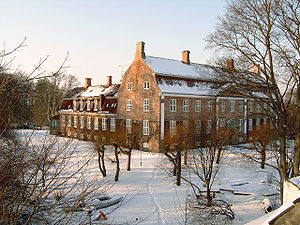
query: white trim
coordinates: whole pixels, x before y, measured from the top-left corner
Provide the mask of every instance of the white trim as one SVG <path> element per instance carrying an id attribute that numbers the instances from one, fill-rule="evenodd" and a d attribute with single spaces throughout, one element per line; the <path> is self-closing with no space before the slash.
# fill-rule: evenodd
<path id="1" fill-rule="evenodd" d="M 244 100 L 247 98 L 239 97 L 218 97 L 219 99 L 230 100 Z"/>
<path id="2" fill-rule="evenodd" d="M 161 95 L 161 102 L 160 107 L 161 113 L 160 117 L 161 115 L 160 123 L 161 121 L 160 128 L 161 126 L 160 139 L 163 140 L 164 138 L 164 127 L 165 111 L 165 105 L 164 101 L 165 101 L 164 95 Z"/>
<path id="3" fill-rule="evenodd" d="M 187 94 L 183 94 L 171 93 L 163 93 L 164 96 L 169 97 L 181 97 L 196 98 L 209 98 L 214 99 L 217 97 L 215 96 L 210 96 L 200 95 L 196 95 L 190 94 L 192 95 Z"/>
<path id="4" fill-rule="evenodd" d="M 62 115 L 68 114 L 79 115 L 85 115 L 89 116 L 89 115 L 93 116 L 106 115 L 113 116 L 113 115 L 117 116 L 117 114 L 110 113 L 106 111 L 94 112 L 85 112 L 69 111 L 65 111 L 61 110 L 58 112 Z M 105 113 L 106 112 L 108 113 Z"/>

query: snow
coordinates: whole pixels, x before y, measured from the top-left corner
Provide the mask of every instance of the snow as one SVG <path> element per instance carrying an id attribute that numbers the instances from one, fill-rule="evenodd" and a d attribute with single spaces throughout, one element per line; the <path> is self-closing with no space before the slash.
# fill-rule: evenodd
<path id="1" fill-rule="evenodd" d="M 184 183 L 178 187 L 174 185 L 175 178 L 167 176 L 165 172 L 159 166 L 163 164 L 169 164 L 164 154 L 137 151 L 133 150 L 132 157 L 131 171 L 125 171 L 127 156 L 120 154 L 121 166 L 121 172 L 119 182 L 115 182 L 105 194 L 112 196 L 122 196 L 126 199 L 118 209 L 112 207 L 101 209 L 108 217 L 107 224 L 136 224 L 136 221 L 143 225 L 170 224 L 176 225 L 183 224 L 184 218 L 184 210 L 186 201 L 192 193 L 190 187 Z M 277 185 L 268 176 L 276 173 L 273 169 L 260 170 L 258 165 L 245 163 L 240 156 L 240 147 L 232 146 L 228 148 L 223 166 L 219 172 L 215 181 L 212 189 L 221 192 L 216 194 L 216 197 L 224 200 L 231 204 L 236 217 L 231 223 L 237 225 L 244 224 L 260 217 L 264 214 L 261 204 L 266 194 L 271 194 L 276 192 Z M 108 180 L 114 176 L 114 164 L 106 163 L 108 175 L 107 179 L 101 177 L 97 162 L 97 157 L 90 142 L 80 142 L 76 141 L 77 149 L 77 160 L 83 160 L 83 155 L 94 154 L 94 159 L 89 163 L 86 177 Z M 109 157 L 113 158 L 112 150 L 112 146 L 106 146 Z M 183 170 L 185 176 L 193 180 L 197 179 L 192 174 L 188 173 Z M 45 131 L 37 131 L 37 136 L 48 135 Z M 247 193 L 250 195 L 239 195 L 225 189 L 232 190 L 239 193 Z M 93 218 L 98 216 L 100 209 L 93 212 Z M 67 138 L 61 138 L 60 141 L 71 140 Z M 29 131 L 23 131 L 23 134 L 29 133 Z"/>
<path id="2" fill-rule="evenodd" d="M 214 96 L 216 95 L 220 92 L 224 90 L 224 87 L 222 86 L 218 88 L 214 87 L 212 83 L 198 82 L 190 82 L 183 80 L 170 80 L 162 79 L 158 81 L 158 83 L 159 87 L 163 93 L 178 94 L 198 95 L 203 96 Z"/>
<path id="3" fill-rule="evenodd" d="M 300 176 L 296 177 L 289 179 L 289 181 L 296 185 L 299 189 L 300 187 Z"/>
<path id="4" fill-rule="evenodd" d="M 115 86 L 104 87 L 102 86 L 91 86 L 89 87 L 84 91 L 79 94 L 79 96 L 86 97 L 92 97 L 99 96 L 102 95 L 100 94 L 105 95 L 113 91 L 114 91 L 115 87 Z"/>
<path id="5" fill-rule="evenodd" d="M 220 73 L 214 68 L 210 66 L 206 65 L 198 64 L 194 63 L 186 64 L 178 60 L 169 59 L 157 57 L 150 56 L 146 56 L 144 60 L 152 69 L 156 74 L 177 77 L 182 77 L 195 79 L 212 80 L 220 80 Z"/>

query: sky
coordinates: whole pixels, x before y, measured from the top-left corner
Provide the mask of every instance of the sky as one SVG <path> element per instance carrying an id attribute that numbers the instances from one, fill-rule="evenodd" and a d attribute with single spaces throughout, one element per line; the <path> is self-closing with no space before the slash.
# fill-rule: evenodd
<path id="1" fill-rule="evenodd" d="M 134 59 L 136 42 L 141 41 L 145 42 L 145 53 L 148 55 L 181 60 L 181 52 L 188 49 L 191 53 L 190 58 L 192 62 L 205 63 L 212 57 L 213 52 L 206 48 L 205 37 L 214 30 L 217 20 L 225 11 L 226 0 L 108 0 L 10 0 L 0 0 L 1 11 L 0 16 L 0 49 L 11 50 L 26 37 L 26 46 L 15 53 L 12 68 L 19 68 L 26 73 L 30 73 L 39 60 L 49 56 L 41 71 L 45 70 L 49 73 L 56 70 L 63 61 L 67 53 L 69 53 L 66 64 L 69 68 L 65 73 L 75 75 L 80 82 L 84 83 L 84 77 L 91 77 L 93 85 L 105 83 L 108 75 L 113 76 L 113 83 L 119 82 L 122 74 L 130 65 Z"/>

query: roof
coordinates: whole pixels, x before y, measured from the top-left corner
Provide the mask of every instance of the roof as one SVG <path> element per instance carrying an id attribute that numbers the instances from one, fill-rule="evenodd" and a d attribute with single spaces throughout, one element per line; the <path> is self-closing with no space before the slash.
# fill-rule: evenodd
<path id="1" fill-rule="evenodd" d="M 73 97 L 99 97 L 100 95 L 109 96 L 116 96 L 118 92 L 120 84 L 114 84 L 108 87 L 105 85 L 101 85 L 91 86 L 77 94 Z"/>
<path id="2" fill-rule="evenodd" d="M 223 80 L 220 76 L 221 69 L 219 68 L 201 64 L 193 63 L 187 64 L 177 60 L 163 58 L 151 56 L 145 56 L 144 60 L 146 63 L 156 74 L 161 75 L 176 77 L 186 78 L 191 79 L 205 80 L 210 81 Z M 225 72 L 224 69 L 223 72 Z"/>

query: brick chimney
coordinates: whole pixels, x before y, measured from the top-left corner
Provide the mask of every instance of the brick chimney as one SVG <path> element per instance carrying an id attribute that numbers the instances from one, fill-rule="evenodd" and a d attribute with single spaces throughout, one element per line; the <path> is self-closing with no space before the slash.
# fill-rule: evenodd
<path id="1" fill-rule="evenodd" d="M 112 76 L 107 76 L 107 82 L 106 86 L 109 87 L 112 85 Z"/>
<path id="2" fill-rule="evenodd" d="M 258 75 L 260 74 L 260 69 L 259 65 L 254 64 L 251 72 L 252 72 Z"/>
<path id="3" fill-rule="evenodd" d="M 91 86 L 91 80 L 93 79 L 89 78 L 85 78 L 85 83 L 84 88 L 86 89 Z"/>
<path id="4" fill-rule="evenodd" d="M 235 70 L 234 65 L 234 60 L 232 59 L 228 59 L 227 62 L 227 70 L 234 71 Z"/>
<path id="5" fill-rule="evenodd" d="M 189 57 L 190 51 L 186 50 L 185 49 L 182 53 L 182 62 L 186 64 L 190 64 L 190 60 Z"/>
<path id="6" fill-rule="evenodd" d="M 141 41 L 136 43 L 136 48 L 135 59 L 143 58 L 143 59 L 145 58 L 145 54 L 144 49 L 145 43 Z"/>

